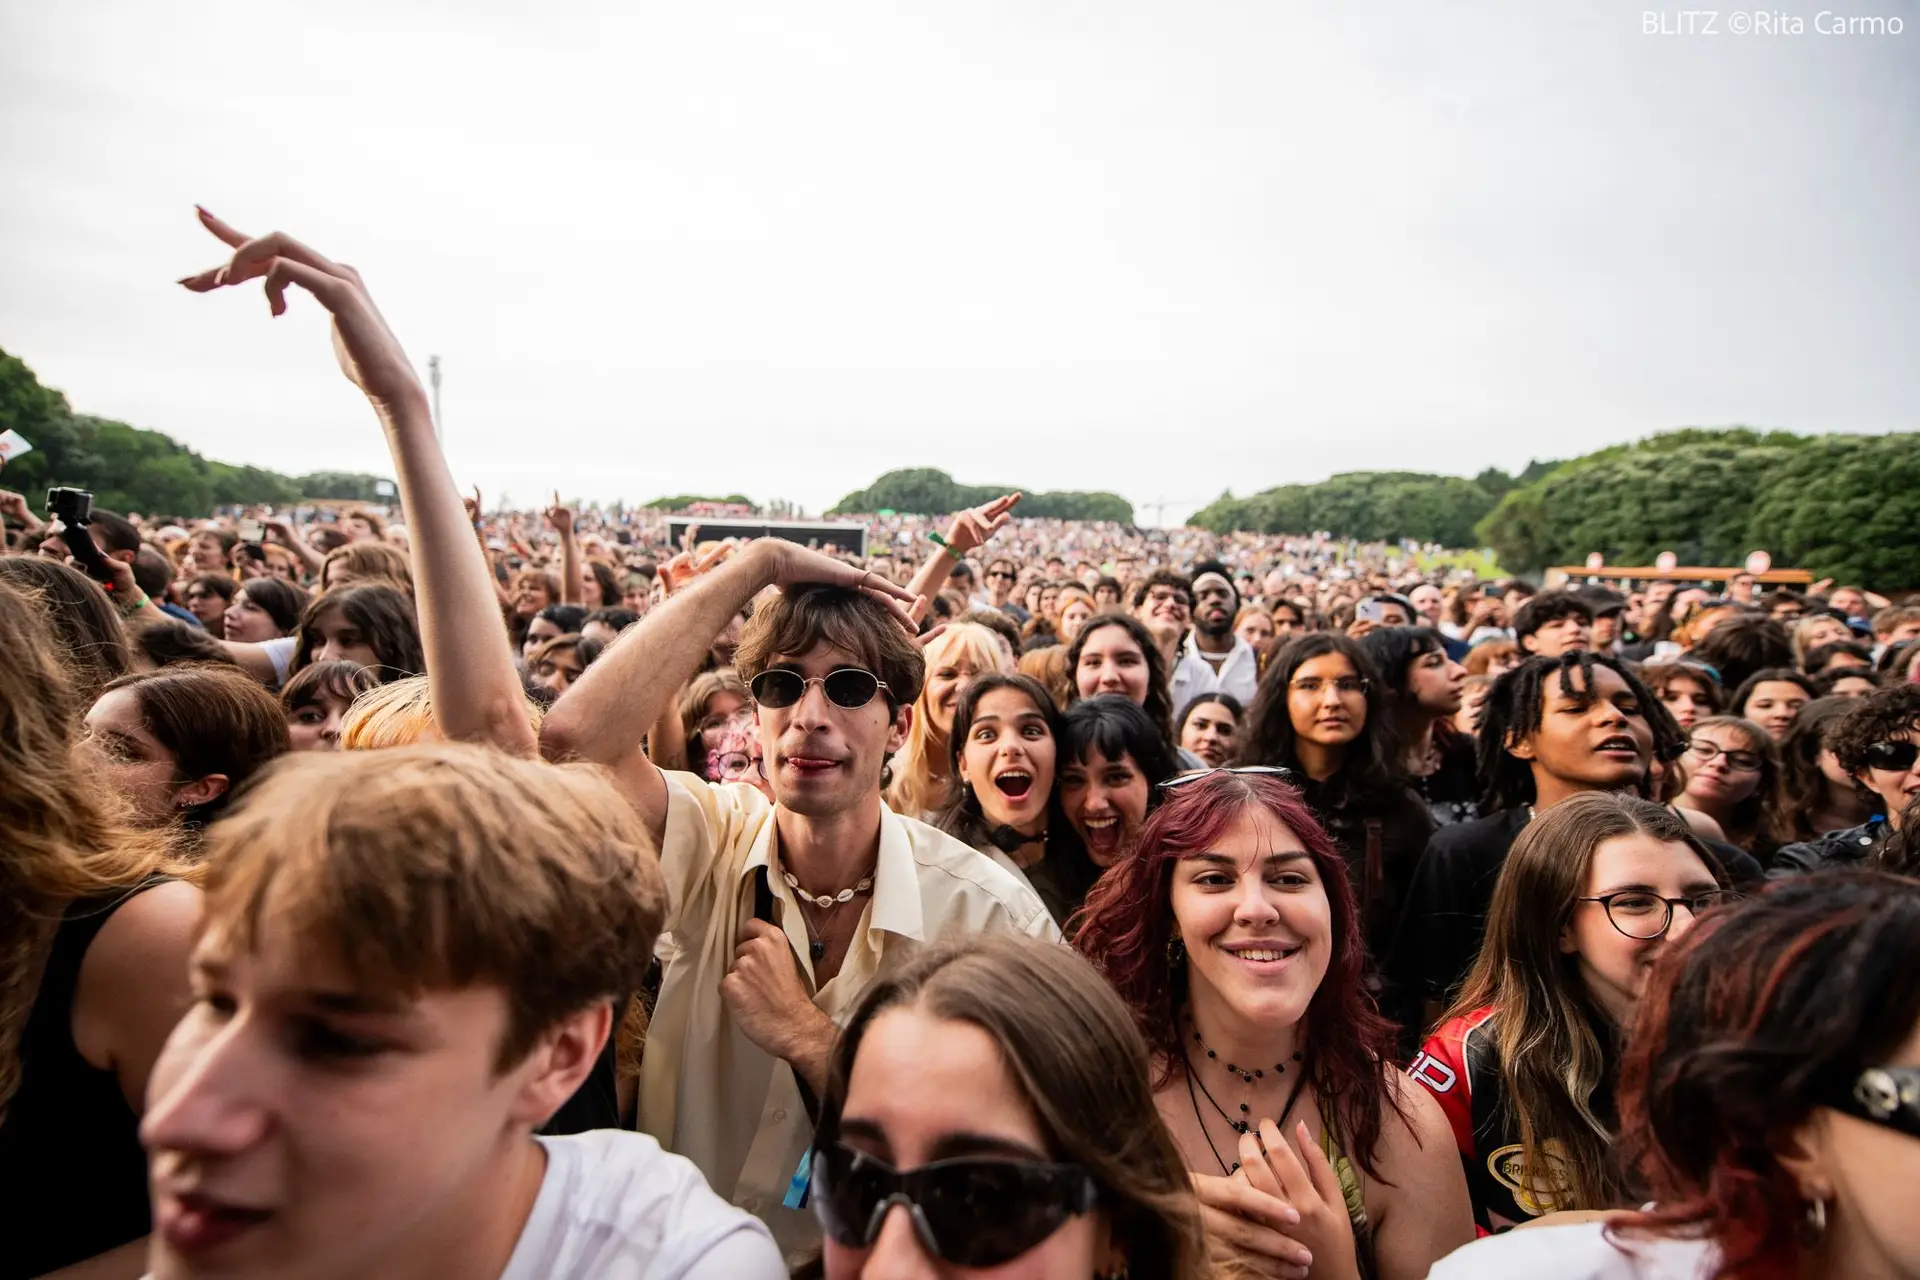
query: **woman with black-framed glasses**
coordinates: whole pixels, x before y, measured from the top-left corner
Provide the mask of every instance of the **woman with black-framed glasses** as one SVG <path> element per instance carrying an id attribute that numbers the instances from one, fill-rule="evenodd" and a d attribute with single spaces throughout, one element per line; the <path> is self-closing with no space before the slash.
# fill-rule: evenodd
<path id="1" fill-rule="evenodd" d="M 1617 1207 L 1632 1202 L 1625 1178 L 1610 1156 L 1619 1047 L 1657 956 L 1726 895 L 1726 877 L 1681 818 L 1660 805 L 1620 793 L 1588 793 L 1571 798 L 1539 815 L 1516 839 L 1497 880 L 1482 948 L 1461 992 L 1409 1073 L 1434 1093 L 1451 1120 L 1480 1228 L 1497 1232 L 1549 1212 Z"/>
<path id="2" fill-rule="evenodd" d="M 1658 962 L 1631 1032 L 1621 1076 L 1621 1159 L 1653 1201 L 1647 1210 L 1509 1235 L 1469 1247 L 1436 1266 L 1430 1280 L 1649 1280 L 1679 1276 L 1736 1276 L 1758 1280 L 1853 1280 L 1920 1277 L 1920 1216 L 1913 1211 L 1920 1179 L 1920 956 L 1920 881 L 1877 872 L 1795 878 L 1710 914 Z"/>
<path id="3" fill-rule="evenodd" d="M 1072 1278 L 1132 1276 L 1192 1280 L 1210 1277 L 1199 1207 L 1176 1146 L 1155 1110 L 1148 1084 L 1148 1053 L 1125 1005 L 1095 970 L 1074 952 L 1043 941 L 979 936 L 939 944 L 868 988 L 832 1050 L 804 1195 L 825 1236 L 822 1260 L 795 1273 L 836 1279 L 996 1267 L 996 1275 Z"/>
<path id="4" fill-rule="evenodd" d="M 1370 954 L 1377 958 L 1394 935 L 1412 874 L 1435 828 L 1431 813 L 1406 784 L 1388 711 L 1385 687 L 1363 645 L 1338 633 L 1315 632 L 1296 637 L 1273 654 L 1239 732 L 1238 763 L 1285 767 L 1300 775 L 1302 791 L 1339 849 L 1360 903 L 1363 932 Z"/>
<path id="5" fill-rule="evenodd" d="M 1791 836 L 1779 746 L 1763 726 L 1737 716 L 1714 716 L 1697 721 L 1690 731 L 1687 749 L 1679 763 L 1684 778 L 1683 791 L 1673 799 L 1676 807 L 1706 814 L 1718 824 L 1728 841 L 1753 854 L 1764 866 Z"/>

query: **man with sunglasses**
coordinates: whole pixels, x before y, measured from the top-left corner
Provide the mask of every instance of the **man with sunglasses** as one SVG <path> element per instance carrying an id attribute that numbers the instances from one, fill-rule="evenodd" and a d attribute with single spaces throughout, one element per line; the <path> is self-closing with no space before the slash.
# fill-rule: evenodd
<path id="1" fill-rule="evenodd" d="M 984 577 L 986 603 L 1011 617 L 1016 623 L 1024 625 L 1031 617 L 1028 611 L 1012 599 L 1018 580 L 1018 576 L 1013 562 L 1003 558 L 997 558 L 988 563 Z"/>
<path id="2" fill-rule="evenodd" d="M 669 902 L 663 980 L 643 1059 L 638 1126 L 699 1166 L 717 1192 L 765 1220 L 791 1257 L 818 1239 L 817 1226 L 797 1207 L 814 1103 L 836 1028 L 871 980 L 943 933 L 985 931 L 1058 937 L 1050 915 L 1028 885 L 957 840 L 886 808 L 881 798 L 887 758 L 905 744 L 925 669 L 904 608 L 911 593 L 861 569 L 779 540 L 763 538 L 657 608 L 602 656 L 556 704 L 541 732 L 543 750 L 552 758 L 583 757 L 608 767 L 659 843 Z M 751 786 L 710 784 L 685 773 L 662 774 L 638 747 L 642 735 L 696 671 L 709 640 L 748 602 L 772 587 L 782 591 L 758 602 L 735 656 L 748 687 L 773 802 Z"/>
<path id="3" fill-rule="evenodd" d="M 1863 825 L 1825 834 L 1812 841 L 1785 846 L 1776 855 L 1769 875 L 1777 878 L 1832 868 L 1849 868 L 1877 858 L 1890 836 L 1901 829 L 1903 813 L 1920 792 L 1920 684 L 1909 683 L 1883 689 L 1858 700 L 1833 728 L 1827 742 L 1840 766 L 1866 790 L 1885 804 L 1885 818 L 1876 815 Z"/>

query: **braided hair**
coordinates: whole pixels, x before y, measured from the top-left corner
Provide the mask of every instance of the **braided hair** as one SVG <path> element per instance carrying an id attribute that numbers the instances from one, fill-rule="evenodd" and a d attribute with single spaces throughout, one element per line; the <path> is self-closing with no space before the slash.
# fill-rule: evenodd
<path id="1" fill-rule="evenodd" d="M 1666 708 L 1625 664 L 1586 650 L 1574 650 L 1555 657 L 1534 657 L 1499 676 L 1484 703 L 1477 743 L 1477 770 L 1483 789 L 1483 806 L 1486 812 L 1514 809 L 1534 802 L 1535 784 L 1530 763 L 1511 754 L 1510 746 L 1542 725 L 1549 678 L 1557 678 L 1564 693 L 1582 706 L 1590 698 L 1597 668 L 1606 668 L 1621 677 L 1636 700 L 1653 736 L 1653 759 L 1662 763 L 1677 760 L 1686 750 L 1687 736 Z M 1649 796 L 1644 779 L 1639 792 Z"/>

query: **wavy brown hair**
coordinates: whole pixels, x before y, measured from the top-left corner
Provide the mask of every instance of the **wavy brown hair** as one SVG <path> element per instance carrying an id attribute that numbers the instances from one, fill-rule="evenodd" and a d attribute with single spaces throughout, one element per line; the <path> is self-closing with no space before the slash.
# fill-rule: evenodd
<path id="1" fill-rule="evenodd" d="M 1094 961 L 1130 1007 L 1142 1035 L 1161 1063 L 1156 1088 L 1172 1080 L 1182 1058 L 1180 1017 L 1187 1000 L 1187 969 L 1168 963 L 1168 944 L 1178 934 L 1170 897 L 1175 863 L 1210 846 L 1246 811 L 1262 808 L 1299 839 L 1313 861 L 1329 902 L 1332 952 L 1326 973 L 1301 1019 L 1309 1079 L 1317 1096 L 1337 1119 L 1337 1130 L 1352 1160 L 1369 1176 L 1380 1176 L 1375 1161 L 1385 1111 L 1390 1107 L 1405 1119 L 1397 1091 L 1390 1086 L 1385 1065 L 1394 1057 L 1395 1026 L 1380 1015 L 1365 986 L 1365 956 L 1358 906 L 1343 859 L 1296 789 L 1270 776 L 1219 771 L 1173 790 L 1145 822 L 1135 854 L 1118 862 L 1100 878 L 1065 931 L 1077 949 Z"/>
<path id="2" fill-rule="evenodd" d="M 0 581 L 34 598 L 51 635 L 52 650 L 67 668 L 80 699 L 90 703 L 104 685 L 132 670 L 132 652 L 117 612 L 105 592 L 88 577 L 66 565 L 42 556 L 0 555 Z"/>
<path id="3" fill-rule="evenodd" d="M 1495 1006 L 1494 1039 L 1507 1100 L 1517 1121 L 1527 1174 L 1564 1167 L 1572 1186 L 1530 1185 L 1526 1192 L 1554 1210 L 1608 1208 L 1628 1203 L 1631 1196 L 1611 1151 L 1614 1136 L 1590 1106 L 1595 1090 L 1617 1069 L 1620 1033 L 1589 993 L 1578 971 L 1578 957 L 1563 952 L 1560 946 L 1600 843 L 1623 836 L 1641 835 L 1692 849 L 1724 889 L 1728 884 L 1718 863 L 1681 818 L 1663 806 L 1624 793 L 1583 793 L 1556 804 L 1527 825 L 1508 854 L 1496 884 L 1479 955 L 1443 1021 Z M 1563 1148 L 1564 1163 L 1547 1160 L 1543 1152 L 1550 1141 Z"/>
<path id="4" fill-rule="evenodd" d="M 914 1008 L 937 1018 L 977 1026 L 999 1046 L 1006 1068 L 1038 1122 L 1052 1160 L 1082 1166 L 1098 1186 L 1100 1207 L 1131 1274 L 1156 1280 L 1203 1280 L 1211 1275 L 1199 1207 L 1182 1159 L 1152 1100 L 1148 1051 L 1125 1006 L 1090 964 L 1059 944 L 1015 936 L 976 935 L 939 942 L 869 987 L 832 1049 L 815 1142 L 822 1147 L 836 1142 L 851 1077 L 863 1038 L 876 1018 L 895 1008 Z"/>
<path id="5" fill-rule="evenodd" d="M 195 878 L 166 833 L 137 831 L 128 822 L 116 797 L 78 764 L 72 754 L 83 703 L 67 668 L 58 660 L 56 642 L 42 602 L 0 578 L 0 748 L 0 826 L 6 855 L 0 859 L 0 1120 L 21 1079 L 20 1043 L 51 940 L 70 902 L 136 888 L 156 874 Z"/>

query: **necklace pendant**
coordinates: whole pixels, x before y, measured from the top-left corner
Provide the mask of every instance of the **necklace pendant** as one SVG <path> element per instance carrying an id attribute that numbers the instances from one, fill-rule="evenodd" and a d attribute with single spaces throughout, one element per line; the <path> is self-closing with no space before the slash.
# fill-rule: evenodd
<path id="1" fill-rule="evenodd" d="M 826 951 L 826 944 L 822 941 L 811 941 L 809 945 L 809 951 L 811 959 L 817 962 L 824 958 Z"/>

